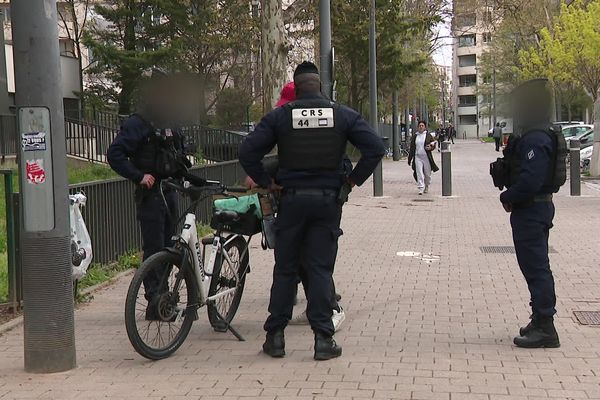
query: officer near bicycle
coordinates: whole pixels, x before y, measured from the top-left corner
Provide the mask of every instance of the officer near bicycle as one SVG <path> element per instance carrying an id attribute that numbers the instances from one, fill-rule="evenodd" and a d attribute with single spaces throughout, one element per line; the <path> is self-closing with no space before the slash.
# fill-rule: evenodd
<path id="1" fill-rule="evenodd" d="M 500 200 L 505 210 L 511 214 L 510 219 L 518 263 L 529 288 L 532 312 L 531 320 L 527 326 L 520 329 L 519 336 L 514 339 L 514 344 L 519 347 L 528 348 L 553 348 L 561 346 L 554 324 L 556 300 L 554 278 L 549 264 L 548 249 L 549 232 L 553 225 L 555 210 L 552 197 L 566 181 L 566 144 L 560 128 L 551 125 L 552 105 L 550 88 L 547 79 L 536 79 L 524 83 L 514 90 L 511 97 L 514 122 L 514 132 L 509 139 L 503 158 L 492 164 L 491 171 L 495 185 L 501 189 L 508 188 L 500 195 Z"/>
<path id="2" fill-rule="evenodd" d="M 330 101 L 321 94 L 321 83 L 317 67 L 312 62 L 303 62 L 294 72 L 297 100 L 268 113 L 240 146 L 239 159 L 247 174 L 259 185 L 281 193 L 276 229 L 275 263 L 269 308 L 269 316 L 265 323 L 266 339 L 262 351 L 273 357 L 283 357 L 285 353 L 284 330 L 292 316 L 298 276 L 302 267 L 307 283 L 307 316 L 315 336 L 314 355 L 315 360 L 325 360 L 341 356 L 342 350 L 333 339 L 334 329 L 332 321 L 331 295 L 332 275 L 340 232 L 341 207 L 347 198 L 350 187 L 363 184 L 372 173 L 385 154 L 383 142 L 360 115 L 349 108 Z M 360 150 L 361 158 L 350 175 L 346 179 L 342 163 L 348 141 Z M 267 174 L 260 160 L 276 146 L 278 150 L 280 166 L 275 181 Z"/>
<path id="3" fill-rule="evenodd" d="M 170 77 L 159 71 L 152 71 L 152 77 L 142 87 L 138 112 L 132 115 L 124 121 L 117 136 L 108 149 L 107 156 L 110 165 L 118 174 L 131 181 L 136 185 L 135 194 L 138 219 L 142 233 L 143 261 L 173 243 L 171 239 L 175 233 L 175 219 L 177 215 L 177 192 L 169 190 L 160 191 L 160 180 L 177 176 L 190 165 L 184 153 L 184 138 L 174 126 L 175 114 L 173 96 Z M 159 319 L 156 303 L 161 291 L 161 271 L 155 271 L 144 278 L 145 296 L 148 301 L 145 320 L 155 320 Z"/>

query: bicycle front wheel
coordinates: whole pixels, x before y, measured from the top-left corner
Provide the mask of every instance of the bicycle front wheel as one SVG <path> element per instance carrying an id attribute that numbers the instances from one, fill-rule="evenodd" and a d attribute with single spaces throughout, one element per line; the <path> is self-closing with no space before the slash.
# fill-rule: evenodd
<path id="1" fill-rule="evenodd" d="M 135 350 L 142 356 L 152 360 L 164 359 L 174 353 L 183 343 L 187 336 L 196 317 L 198 304 L 196 286 L 193 280 L 193 275 L 188 268 L 182 268 L 182 255 L 162 251 L 145 260 L 132 279 L 128 290 L 125 307 L 125 320 L 126 330 L 130 341 Z"/>
<path id="2" fill-rule="evenodd" d="M 213 303 L 209 303 L 207 308 L 209 320 L 212 326 L 217 330 L 224 330 L 223 322 L 216 313 L 220 314 L 228 324 L 232 321 L 239 307 L 245 283 L 249 260 L 248 245 L 242 236 L 238 236 L 223 246 L 222 251 L 218 256 L 214 267 L 209 292 L 209 297 L 214 296 L 226 291 L 232 290 L 217 299 Z"/>

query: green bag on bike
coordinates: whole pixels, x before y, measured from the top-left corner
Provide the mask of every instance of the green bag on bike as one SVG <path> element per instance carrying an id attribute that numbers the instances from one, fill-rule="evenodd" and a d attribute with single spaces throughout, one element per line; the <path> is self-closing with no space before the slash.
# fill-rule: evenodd
<path id="1" fill-rule="evenodd" d="M 235 198 L 228 198 L 215 200 L 214 203 L 215 210 L 220 211 L 234 211 L 240 214 L 245 214 L 252 210 L 257 218 L 262 219 L 261 205 L 259 199 L 258 194 L 253 194 L 251 195 L 242 196 Z"/>

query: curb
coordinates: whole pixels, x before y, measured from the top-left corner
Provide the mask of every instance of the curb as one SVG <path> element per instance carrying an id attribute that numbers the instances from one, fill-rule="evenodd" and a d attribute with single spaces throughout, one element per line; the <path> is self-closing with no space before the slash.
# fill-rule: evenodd
<path id="1" fill-rule="evenodd" d="M 82 290 L 80 293 L 83 295 L 88 295 L 110 286 L 120 279 L 126 276 L 131 274 L 136 269 L 130 269 L 119 273 L 113 277 L 106 281 Z M 22 325 L 23 321 L 23 316 L 21 315 L 1 325 L 0 326 L 0 336 Z"/>

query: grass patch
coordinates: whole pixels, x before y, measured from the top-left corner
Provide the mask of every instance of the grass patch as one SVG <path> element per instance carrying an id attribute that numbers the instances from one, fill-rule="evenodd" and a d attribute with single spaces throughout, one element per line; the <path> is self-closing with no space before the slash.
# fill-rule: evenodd
<path id="1" fill-rule="evenodd" d="M 85 296 L 81 294 L 82 290 L 108 281 L 113 278 L 118 274 L 133 268 L 138 268 L 140 264 L 140 259 L 138 253 L 130 253 L 130 254 L 120 257 L 117 262 L 106 265 L 94 264 L 88 268 L 86 276 L 81 279 L 78 284 L 78 292 L 75 297 L 77 302 L 85 302 L 91 300 L 91 296 Z"/>
<path id="2" fill-rule="evenodd" d="M 492 137 L 484 137 L 480 138 L 481 140 L 482 141 L 486 143 L 494 143 L 495 139 Z"/>
<path id="3" fill-rule="evenodd" d="M 8 299 L 8 272 L 7 261 L 6 259 L 8 254 L 4 253 L 0 255 L 0 303 L 5 303 Z"/>
<path id="4" fill-rule="evenodd" d="M 107 165 L 90 163 L 86 164 L 83 164 L 79 162 L 69 161 L 68 166 L 68 180 L 69 184 L 74 184 L 115 178 L 119 176 Z"/>

